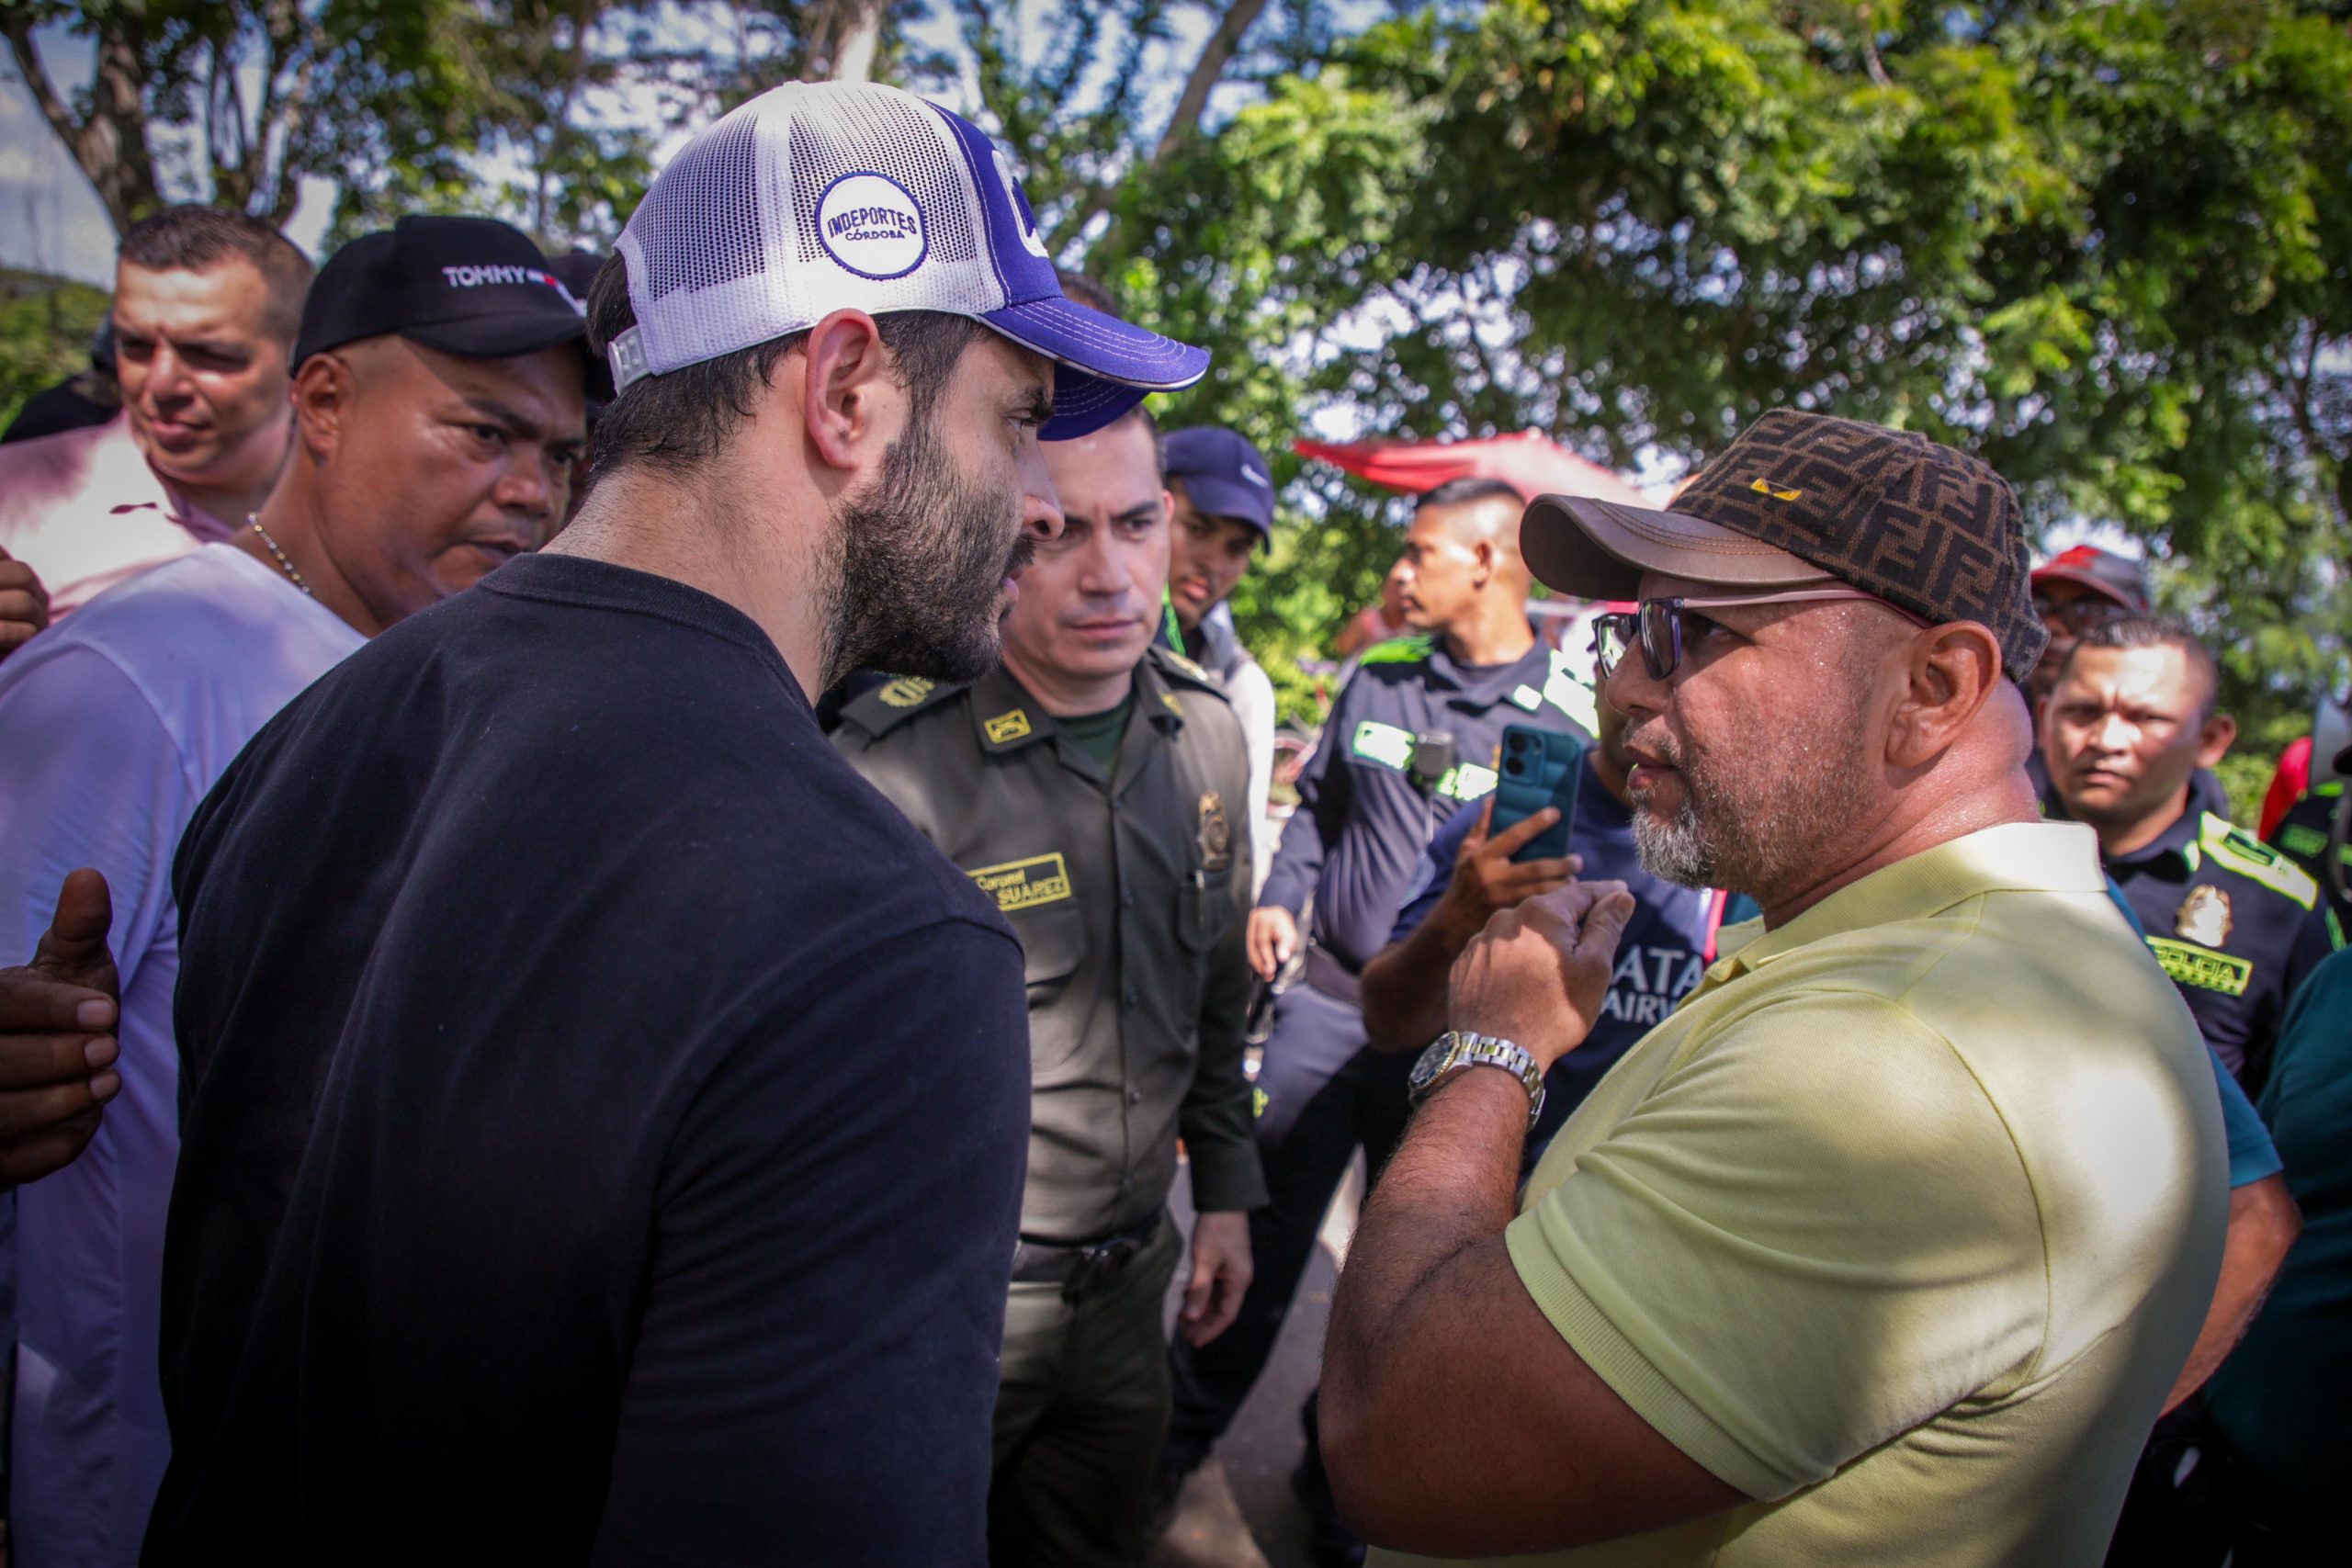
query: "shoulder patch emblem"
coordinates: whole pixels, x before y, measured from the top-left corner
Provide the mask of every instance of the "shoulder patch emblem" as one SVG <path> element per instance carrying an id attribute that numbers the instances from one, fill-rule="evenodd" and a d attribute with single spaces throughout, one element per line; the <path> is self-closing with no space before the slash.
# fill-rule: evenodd
<path id="1" fill-rule="evenodd" d="M 2230 899 L 2225 891 L 2209 885 L 2199 885 L 2192 888 L 2176 914 L 2176 933 L 2182 939 L 2210 948 L 2222 948 L 2234 923 Z"/>
<path id="2" fill-rule="evenodd" d="M 1227 869 L 1232 863 L 1232 837 L 1231 825 L 1219 794 L 1213 790 L 1203 793 L 1199 798 L 1197 840 L 1204 871 L 1216 872 Z"/>
<path id="3" fill-rule="evenodd" d="M 881 702 L 893 708 L 910 708 L 921 705 L 935 688 L 935 681 L 920 677 L 903 677 L 892 681 L 881 688 L 877 694 Z"/>
<path id="4" fill-rule="evenodd" d="M 1007 913 L 1071 898 L 1072 891 L 1064 856 L 1057 852 L 1012 863 L 971 870 L 968 874 L 980 890 L 992 896 L 1000 912 Z"/>
<path id="5" fill-rule="evenodd" d="M 1017 708 L 985 720 L 983 726 L 985 734 L 991 743 L 1001 744 L 1028 736 L 1032 731 L 1031 722 L 1024 709 Z"/>
<path id="6" fill-rule="evenodd" d="M 1184 710 L 1181 698 L 1175 694 L 1163 692 L 1160 695 L 1160 701 L 1169 711 L 1180 717 L 1183 716 Z"/>

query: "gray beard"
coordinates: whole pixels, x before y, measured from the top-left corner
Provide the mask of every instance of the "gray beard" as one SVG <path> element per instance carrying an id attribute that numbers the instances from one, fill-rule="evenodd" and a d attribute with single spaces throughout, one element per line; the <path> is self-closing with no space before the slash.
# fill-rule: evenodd
<path id="1" fill-rule="evenodd" d="M 1639 861 L 1646 872 L 1668 882 L 1690 888 L 1711 888 L 1716 886 L 1717 856 L 1707 842 L 1692 802 L 1687 795 L 1673 819 L 1662 822 L 1637 805 L 1631 817 Z"/>

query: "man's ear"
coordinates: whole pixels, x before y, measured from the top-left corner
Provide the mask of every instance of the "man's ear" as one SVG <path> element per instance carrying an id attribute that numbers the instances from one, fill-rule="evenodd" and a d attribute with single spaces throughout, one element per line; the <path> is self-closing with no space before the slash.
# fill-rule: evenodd
<path id="1" fill-rule="evenodd" d="M 1887 744 L 1887 763 L 1900 769 L 1929 766 L 1956 741 L 2002 681 L 2000 646 L 1988 628 L 1975 622 L 1957 622 L 1927 629 L 1911 637 L 1903 659 L 1903 688 L 1893 715 Z"/>
<path id="2" fill-rule="evenodd" d="M 341 424 L 349 414 L 356 380 L 349 365 L 333 351 L 312 355 L 293 375 L 289 395 L 299 436 L 315 459 L 322 461 L 331 456 L 340 438 Z"/>
<path id="3" fill-rule="evenodd" d="M 2225 755 L 2236 738 L 2237 728 L 2233 716 L 2226 713 L 2215 712 L 2203 721 L 2196 765 L 2208 770 L 2215 766 Z"/>
<path id="4" fill-rule="evenodd" d="M 888 410 L 898 385 L 875 318 L 858 310 L 834 310 L 808 330 L 802 373 L 802 422 L 811 450 L 826 466 L 847 473 L 875 465 L 898 431 Z"/>

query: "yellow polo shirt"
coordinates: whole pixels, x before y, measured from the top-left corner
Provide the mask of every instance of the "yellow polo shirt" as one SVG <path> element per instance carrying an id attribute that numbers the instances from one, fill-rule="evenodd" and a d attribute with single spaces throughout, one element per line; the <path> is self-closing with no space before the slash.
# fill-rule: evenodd
<path id="1" fill-rule="evenodd" d="M 2142 1445 L 2198 1333 L 2218 1274 L 2227 1209 L 2226 1145 L 2205 1047 L 2180 998 L 2109 899 L 2089 828 L 2041 823 L 1982 829 L 1872 874 L 1770 934 L 1756 921 L 1723 932 L 1723 957 L 1672 1017 L 1634 1046 L 1567 1122 L 1532 1177 L 1506 1243 L 1525 1288 L 1579 1356 L 1675 1446 L 1758 1502 L 1681 1527 L 1524 1561 L 1552 1568 L 1673 1564 L 1725 1568 L 2099 1563 Z"/>

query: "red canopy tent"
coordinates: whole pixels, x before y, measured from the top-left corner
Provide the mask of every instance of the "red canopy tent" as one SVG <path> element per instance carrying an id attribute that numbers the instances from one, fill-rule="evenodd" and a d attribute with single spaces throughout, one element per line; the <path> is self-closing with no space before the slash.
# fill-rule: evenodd
<path id="1" fill-rule="evenodd" d="M 1374 482 L 1410 493 L 1420 493 L 1458 477 L 1499 479 L 1528 499 L 1545 492 L 1579 495 L 1635 507 L 1652 508 L 1658 504 L 1622 476 L 1565 449 L 1541 433 L 1531 431 L 1516 434 L 1454 442 L 1365 441 L 1340 445 L 1301 439 L 1292 445 L 1298 455 L 1326 461 Z"/>

